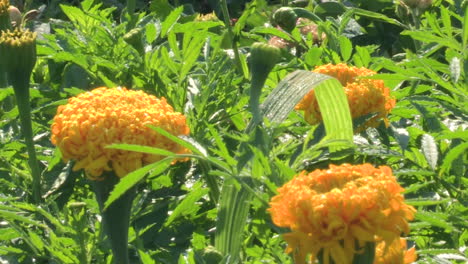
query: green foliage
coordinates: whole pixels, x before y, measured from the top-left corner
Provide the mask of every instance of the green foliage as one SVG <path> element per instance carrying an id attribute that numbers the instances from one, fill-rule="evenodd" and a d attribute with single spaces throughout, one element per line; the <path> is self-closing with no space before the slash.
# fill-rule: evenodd
<path id="1" fill-rule="evenodd" d="M 404 189 L 407 202 L 418 210 L 407 238 L 410 245 L 415 245 L 419 256 L 418 263 L 465 263 L 468 244 L 468 104 L 468 19 L 465 6 L 457 1 L 433 1 L 433 5 L 417 14 L 392 0 L 369 1 L 359 0 L 329 3 L 288 1 L 299 16 L 311 18 L 316 25 L 318 37 L 322 33 L 327 36 L 318 42 L 311 31 L 304 35 L 298 27 L 286 31 L 271 25 L 273 14 L 283 1 L 227 1 L 228 15 L 239 19 L 225 22 L 218 0 L 203 6 L 197 1 L 136 1 L 135 13 L 130 14 L 124 9 L 126 1 L 86 0 L 79 4 L 75 1 L 52 1 L 42 16 L 26 23 L 27 27 L 38 32 L 37 63 L 33 71 L 30 88 L 34 141 L 42 173 L 43 202 L 36 204 L 28 202 L 32 194 L 32 177 L 27 164 L 26 144 L 21 138 L 12 87 L 0 88 L 0 262 L 17 263 L 112 263 L 111 247 L 102 227 L 100 211 L 90 184 L 81 171 L 73 171 L 74 162 L 63 163 L 60 151 L 50 143 L 50 126 L 58 106 L 66 103 L 68 98 L 100 86 L 125 86 L 166 98 L 176 111 L 184 113 L 190 128 L 190 137 L 176 137 L 157 127 L 150 128 L 190 150 L 192 154 L 178 155 L 162 149 L 128 144 L 114 144 L 108 148 L 155 154 L 164 157 L 160 162 L 147 165 L 129 174 L 118 183 L 106 203 L 107 207 L 129 190 L 135 187 L 136 193 L 131 212 L 128 244 L 130 263 L 233 263 L 236 258 L 239 263 L 293 263 L 292 257 L 284 252 L 286 244 L 280 235 L 289 231 L 274 225 L 268 212 L 268 203 L 279 187 L 303 170 L 326 168 L 329 164 L 366 163 L 390 166 Z M 341 62 L 378 71 L 372 78 L 383 80 L 397 102 L 389 117 L 390 125 L 371 128 L 353 136 L 349 113 L 339 85 L 328 77 L 308 72 L 316 66 Z M 262 119 L 254 121 L 249 101 L 252 79 L 249 70 L 251 44 L 257 42 L 273 42 L 278 37 L 288 44 L 281 49 L 281 59 L 266 77 L 258 98 Z M 316 126 L 307 125 L 302 114 L 292 108 L 314 86 L 326 122 Z M 196 12 L 213 8 L 220 19 L 200 21 Z M 371 118 L 373 114 L 353 120 L 355 126 Z M 25 1 L 25 7 L 40 9 L 34 1 Z M 129 33 L 136 33 L 136 38 L 128 42 Z"/>

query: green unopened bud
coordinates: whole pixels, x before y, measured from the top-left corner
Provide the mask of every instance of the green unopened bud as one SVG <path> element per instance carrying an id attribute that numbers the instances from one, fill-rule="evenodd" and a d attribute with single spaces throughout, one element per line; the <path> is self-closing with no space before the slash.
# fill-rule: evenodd
<path id="1" fill-rule="evenodd" d="M 36 33 L 32 32 L 28 30 L 24 31 L 17 28 L 13 31 L 8 30 L 6 31 L 2 31 L 0 35 L 0 56 L 2 59 L 0 62 L 1 66 L 7 71 L 8 78 L 16 91 L 16 87 L 28 87 L 30 77 L 36 61 Z"/>
<path id="2" fill-rule="evenodd" d="M 273 15 L 273 24 L 278 25 L 283 29 L 287 31 L 291 31 L 295 28 L 297 19 L 298 17 L 294 10 L 295 9 L 293 9 L 289 7 L 282 7 L 278 9 L 277 9 Z"/>
<path id="3" fill-rule="evenodd" d="M 433 0 L 402 0 L 403 3 L 407 6 L 411 8 L 416 8 L 422 10 L 428 9 L 427 8 L 431 5 L 432 5 Z"/>
<path id="4" fill-rule="evenodd" d="M 220 263 L 223 258 L 222 254 L 218 251 L 212 246 L 209 246 L 203 250 L 203 254 L 202 256 L 205 263 L 216 264 Z"/>
<path id="5" fill-rule="evenodd" d="M 252 45 L 251 50 L 249 61 L 251 65 L 252 75 L 262 72 L 266 72 L 268 74 L 271 70 L 281 58 L 281 52 L 279 48 L 275 46 L 265 43 L 257 42 Z"/>
<path id="6" fill-rule="evenodd" d="M 137 50 L 140 54 L 144 53 L 144 47 L 142 37 L 142 29 L 140 28 L 134 28 L 124 35 L 124 41 L 130 45 Z"/>
<path id="7" fill-rule="evenodd" d="M 0 31 L 8 29 L 12 28 L 11 27 L 11 25 L 9 11 L 9 1 L 7 0 L 0 0 Z"/>

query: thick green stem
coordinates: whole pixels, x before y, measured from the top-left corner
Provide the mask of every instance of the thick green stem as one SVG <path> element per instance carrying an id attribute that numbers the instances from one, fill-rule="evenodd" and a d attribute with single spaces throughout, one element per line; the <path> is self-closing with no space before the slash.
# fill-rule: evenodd
<path id="1" fill-rule="evenodd" d="M 133 187 L 107 207 L 107 209 L 103 211 L 104 205 L 115 185 L 119 182 L 119 178 L 112 172 L 106 174 L 104 181 L 94 181 L 94 190 L 99 205 L 102 212 L 103 225 L 105 234 L 107 235 L 110 241 L 113 254 L 113 259 L 115 264 L 129 264 L 128 245 L 128 234 L 130 219 L 132 202 L 136 194 L 136 186 Z"/>
<path id="2" fill-rule="evenodd" d="M 33 200 L 38 204 L 41 200 L 41 174 L 36 154 L 35 149 L 33 138 L 32 124 L 31 117 L 31 111 L 29 99 L 29 78 L 20 77 L 23 75 L 18 74 L 9 76 L 17 79 L 12 82 L 14 86 L 15 94 L 16 99 L 20 118 L 22 132 L 25 139 L 28 155 L 28 163 L 30 167 L 32 175 L 32 192 Z"/>
<path id="3" fill-rule="evenodd" d="M 269 71 L 265 73 L 263 71 L 252 77 L 249 102 L 250 110 L 253 116 L 252 121 L 253 125 L 254 124 L 253 128 L 262 121 L 262 115 L 260 109 L 260 98 L 262 89 L 268 75 Z"/>
<path id="4" fill-rule="evenodd" d="M 209 164 L 205 161 L 200 159 L 199 161 L 205 178 L 206 183 L 210 190 L 210 194 L 209 192 L 210 199 L 213 203 L 215 205 L 217 204 L 219 200 L 220 192 L 218 184 L 215 177 L 213 177 L 210 173 L 211 168 Z"/>

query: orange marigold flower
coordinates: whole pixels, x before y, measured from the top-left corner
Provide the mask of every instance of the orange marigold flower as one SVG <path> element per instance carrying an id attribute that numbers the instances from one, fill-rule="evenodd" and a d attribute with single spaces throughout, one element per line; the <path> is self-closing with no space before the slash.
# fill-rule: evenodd
<path id="1" fill-rule="evenodd" d="M 316 170 L 310 173 L 304 171 L 297 175 L 290 181 L 278 189 L 279 194 L 272 198 L 269 211 L 273 221 L 277 226 L 289 228 L 291 232 L 284 235 L 284 239 L 288 242 L 287 253 L 293 252 L 296 263 L 303 263 L 309 257 L 313 263 L 320 253 L 327 260 L 330 255 L 335 264 L 345 264 L 352 263 L 353 257 L 367 243 L 374 243 L 379 236 L 388 243 L 399 238 L 402 233 L 409 233 L 409 226 L 407 221 L 413 219 L 415 209 L 404 203 L 404 198 L 401 193 L 404 189 L 398 184 L 389 167 L 383 166 L 376 168 L 369 164 L 356 165 L 344 164 L 339 166 L 331 165 L 327 170 Z"/>
<path id="2" fill-rule="evenodd" d="M 370 76 L 377 73 L 373 71 L 365 68 L 350 67 L 345 64 L 338 64 L 336 65 L 328 64 L 317 67 L 313 72 L 329 75 L 339 80 L 345 89 L 352 117 L 357 118 L 372 113 L 377 113 L 377 115 L 356 129 L 359 131 L 369 127 L 377 127 L 379 122 L 382 117 L 387 127 L 389 123 L 387 116 L 391 110 L 395 105 L 395 99 L 391 98 L 389 88 L 385 87 L 383 80 L 365 79 L 365 76 Z M 320 123 L 322 119 L 321 113 L 313 90 L 302 99 L 296 107 L 297 110 L 305 110 L 305 120 L 312 125 Z"/>
<path id="3" fill-rule="evenodd" d="M 84 168 L 89 178 L 95 180 L 100 180 L 103 171 L 114 171 L 118 177 L 122 177 L 146 164 L 161 160 L 163 156 L 106 148 L 110 144 L 119 143 L 145 145 L 168 150 L 180 154 L 189 152 L 188 150 L 152 130 L 148 125 L 160 127 L 174 135 L 188 135 L 189 131 L 184 115 L 174 111 L 164 98 L 159 99 L 142 91 L 132 91 L 125 88 L 116 88 L 112 89 L 101 87 L 69 99 L 67 104 L 59 107 L 52 126 L 51 142 L 60 148 L 64 161 L 72 159 L 77 161 L 73 169 L 78 170 Z"/>
<path id="4" fill-rule="evenodd" d="M 401 239 L 396 239 L 392 241 L 390 245 L 389 245 L 383 240 L 377 243 L 376 249 L 375 253 L 374 264 L 408 264 L 416 261 L 417 257 L 415 247 L 408 249 L 407 246 L 407 241 L 403 238 L 399 238 Z"/>

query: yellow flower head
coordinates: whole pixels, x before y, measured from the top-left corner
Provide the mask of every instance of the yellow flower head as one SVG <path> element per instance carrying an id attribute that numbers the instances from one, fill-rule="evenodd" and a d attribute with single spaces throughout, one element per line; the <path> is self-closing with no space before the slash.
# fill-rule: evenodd
<path id="1" fill-rule="evenodd" d="M 180 113 L 174 111 L 164 98 L 159 99 L 142 91 L 132 91 L 125 88 L 116 88 L 112 89 L 101 87 L 69 99 L 67 104 L 59 107 L 52 126 L 52 143 L 60 148 L 64 161 L 72 159 L 78 161 L 73 169 L 78 170 L 84 168 L 89 178 L 98 181 L 103 171 L 114 171 L 119 177 L 123 177 L 129 173 L 145 165 L 162 159 L 161 156 L 107 148 L 106 146 L 117 143 L 144 145 L 168 150 L 179 154 L 188 152 L 188 150 L 152 130 L 148 125 L 157 126 L 176 136 L 189 134 L 189 129 L 184 116 Z"/>
<path id="2" fill-rule="evenodd" d="M 415 262 L 417 258 L 416 252 L 414 247 L 407 249 L 407 241 L 403 238 L 399 238 L 401 239 L 396 239 L 392 241 L 389 245 L 383 240 L 377 243 L 375 253 L 374 264 L 407 264 Z"/>
<path id="3" fill-rule="evenodd" d="M 397 182 L 390 168 L 386 166 L 376 168 L 369 164 L 356 165 L 344 164 L 339 166 L 331 165 L 327 170 L 316 170 L 310 173 L 302 172 L 278 189 L 279 194 L 272 198 L 269 209 L 273 221 L 277 226 L 289 228 L 291 232 L 283 235 L 288 245 L 287 252 L 293 252 L 296 263 L 304 263 L 309 254 L 312 262 L 317 258 L 318 254 L 323 254 L 324 259 L 331 257 L 336 264 L 351 264 L 354 254 L 367 243 L 372 243 L 376 241 L 376 237 L 380 237 L 388 243 L 400 237 L 401 233 L 409 233 L 409 227 L 407 221 L 413 219 L 415 209 L 404 203 L 404 198 L 401 193 L 403 189 Z"/>
<path id="4" fill-rule="evenodd" d="M 365 68 L 350 67 L 345 64 L 338 64 L 336 65 L 328 64 L 317 67 L 313 72 L 329 75 L 339 80 L 345 89 L 352 117 L 357 118 L 372 113 L 377 113 L 377 115 L 358 128 L 357 132 L 367 127 L 377 127 L 379 123 L 379 119 L 383 118 L 384 122 L 388 127 L 388 120 L 387 115 L 395 105 L 395 100 L 390 97 L 390 92 L 389 88 L 385 87 L 383 80 L 365 79 L 365 76 L 370 76 L 377 73 L 373 71 Z M 296 107 L 297 110 L 305 110 L 305 120 L 313 125 L 320 123 L 322 119 L 321 113 L 313 90 L 302 99 Z"/>

